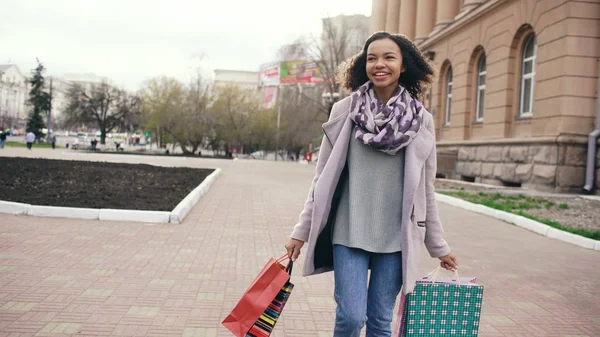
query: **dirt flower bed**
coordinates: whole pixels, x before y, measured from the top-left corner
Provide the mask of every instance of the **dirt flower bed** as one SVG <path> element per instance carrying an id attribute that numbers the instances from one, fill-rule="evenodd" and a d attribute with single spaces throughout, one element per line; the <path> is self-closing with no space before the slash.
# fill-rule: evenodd
<path id="1" fill-rule="evenodd" d="M 188 194 L 215 170 L 209 169 L 177 168 L 163 167 L 141 164 L 126 164 L 99 162 L 0 157 L 0 200 L 25 203 L 37 205 L 90 208 L 132 209 L 143 210 L 170 211 Z"/>

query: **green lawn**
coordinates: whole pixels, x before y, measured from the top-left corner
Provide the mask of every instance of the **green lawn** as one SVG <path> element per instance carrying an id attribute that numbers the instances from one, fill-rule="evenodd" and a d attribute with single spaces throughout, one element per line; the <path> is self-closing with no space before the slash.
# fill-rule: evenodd
<path id="1" fill-rule="evenodd" d="M 555 208 L 559 210 L 564 210 L 569 208 L 567 204 L 558 204 L 543 198 L 538 198 L 521 195 L 504 195 L 497 193 L 486 193 L 482 192 L 476 193 L 468 193 L 461 191 L 440 192 L 440 193 L 462 199 L 474 203 L 483 205 L 488 207 L 507 212 L 523 216 L 528 218 L 548 225 L 555 228 L 596 240 L 600 240 L 600 231 L 596 230 L 590 230 L 567 227 L 556 221 L 548 219 L 542 219 L 527 213 L 527 210 L 534 209 L 540 209 L 544 208 L 549 209 Z"/>
<path id="2" fill-rule="evenodd" d="M 13 141 L 7 141 L 5 144 L 5 146 L 12 147 L 26 147 L 26 143 L 19 142 Z M 52 148 L 51 144 L 47 143 L 34 143 L 33 146 L 33 148 Z"/>

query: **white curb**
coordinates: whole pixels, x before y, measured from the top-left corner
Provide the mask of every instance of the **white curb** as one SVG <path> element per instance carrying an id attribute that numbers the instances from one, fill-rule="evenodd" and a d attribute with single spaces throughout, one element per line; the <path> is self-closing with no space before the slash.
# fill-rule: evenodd
<path id="1" fill-rule="evenodd" d="M 4 201 L 0 201 L 0 213 L 3 213 L 19 215 L 27 214 L 28 210 L 31 205 L 22 203 Z"/>
<path id="2" fill-rule="evenodd" d="M 85 219 L 89 219 L 94 220 L 99 219 L 99 209 L 85 208 L 65 207 L 43 206 L 31 205 L 28 210 L 27 215 L 34 216 L 49 217 L 72 218 Z"/>
<path id="3" fill-rule="evenodd" d="M 152 222 L 155 223 L 169 223 L 169 212 L 163 211 L 153 211 L 131 210 L 109 209 L 99 209 L 99 220 L 122 221 Z"/>
<path id="4" fill-rule="evenodd" d="M 599 244 L 600 242 L 592 239 L 583 237 L 579 235 L 559 230 L 555 228 L 550 228 L 547 237 L 556 239 L 586 248 L 590 249 L 594 249 L 595 245 Z"/>
<path id="5" fill-rule="evenodd" d="M 221 173 L 221 169 L 218 168 L 212 173 L 198 186 L 181 201 L 170 213 L 169 222 L 177 224 L 182 222 L 189 212 L 197 203 L 208 191 L 212 185 L 217 179 Z"/>
<path id="6" fill-rule="evenodd" d="M 20 215 L 25 215 L 45 217 L 74 218 L 78 219 L 143 222 L 156 223 L 181 223 L 189 212 L 206 193 L 221 174 L 222 170 L 218 167 L 208 176 L 204 179 L 202 183 L 189 193 L 171 212 L 167 211 L 154 211 L 132 210 L 79 208 L 69 207 L 41 206 L 5 201 L 0 200 L 0 213 Z"/>
<path id="7" fill-rule="evenodd" d="M 494 185 L 479 183 L 462 181 L 460 180 L 449 179 L 441 178 L 436 178 L 436 181 L 452 183 L 459 184 L 466 186 L 482 187 L 486 188 L 495 189 L 511 189 L 501 185 Z"/>
<path id="8" fill-rule="evenodd" d="M 542 223 L 514 214 L 498 210 L 482 205 L 473 203 L 454 197 L 438 193 L 436 193 L 436 199 L 441 202 L 445 203 L 471 211 L 489 216 L 493 218 L 499 219 L 504 221 L 529 230 L 550 238 L 573 244 L 581 247 L 600 251 L 600 241 L 595 240 L 577 235 L 557 229 Z"/>

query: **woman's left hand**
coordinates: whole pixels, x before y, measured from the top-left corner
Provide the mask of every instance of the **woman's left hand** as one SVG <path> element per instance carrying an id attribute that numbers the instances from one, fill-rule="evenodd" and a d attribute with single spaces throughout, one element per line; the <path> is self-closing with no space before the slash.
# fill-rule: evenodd
<path id="1" fill-rule="evenodd" d="M 447 255 L 439 258 L 441 260 L 440 265 L 443 268 L 449 271 L 456 271 L 458 268 L 458 260 L 455 254 L 451 253 Z"/>

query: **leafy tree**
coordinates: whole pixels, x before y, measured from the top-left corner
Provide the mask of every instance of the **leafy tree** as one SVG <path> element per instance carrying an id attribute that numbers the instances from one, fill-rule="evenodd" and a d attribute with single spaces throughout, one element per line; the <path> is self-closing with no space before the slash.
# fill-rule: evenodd
<path id="1" fill-rule="evenodd" d="M 216 89 L 214 102 L 211 109 L 213 131 L 216 137 L 222 140 L 226 147 L 243 147 L 247 150 L 250 147 L 251 129 L 253 122 L 262 110 L 260 95 L 255 89 L 245 89 L 237 85 L 226 85 Z"/>
<path id="2" fill-rule="evenodd" d="M 251 121 L 249 129 L 249 138 L 247 148 L 249 153 L 250 152 L 262 150 L 263 151 L 270 151 L 275 150 L 275 137 L 277 129 L 276 127 L 277 121 L 277 112 L 273 109 L 261 109 Z"/>
<path id="3" fill-rule="evenodd" d="M 168 136 L 167 131 L 174 128 L 171 124 L 177 122 L 173 114 L 179 111 L 182 107 L 185 94 L 185 87 L 181 82 L 175 79 L 166 77 L 156 77 L 147 81 L 140 92 L 140 96 L 142 100 L 141 109 L 141 118 L 144 129 L 151 132 L 158 145 L 165 141 L 165 136 Z"/>
<path id="4" fill-rule="evenodd" d="M 195 154 L 203 148 L 209 147 L 218 154 L 223 149 L 227 150 L 231 147 L 242 148 L 246 151 L 273 149 L 276 121 L 276 112 L 272 109 L 263 109 L 262 104 L 263 93 L 254 89 L 248 89 L 235 85 L 228 85 L 212 88 L 211 83 L 202 76 L 199 70 L 187 86 L 173 78 L 159 77 L 148 80 L 140 92 L 142 100 L 141 119 L 145 129 L 150 130 L 158 137 L 169 140 L 181 148 L 185 154 Z"/>
<path id="5" fill-rule="evenodd" d="M 176 121 L 173 126 L 169 131 L 173 138 L 177 140 L 181 147 L 184 153 L 189 153 L 193 154 L 203 146 L 212 134 L 210 120 L 209 109 L 212 99 L 210 91 L 210 84 L 202 76 L 199 72 L 198 72 L 186 91 L 181 109 L 176 116 Z"/>
<path id="6" fill-rule="evenodd" d="M 32 72 L 32 76 L 29 82 L 31 86 L 28 102 L 32 108 L 29 114 L 27 125 L 27 129 L 34 133 L 37 139 L 41 138 L 43 135 L 42 129 L 46 128 L 42 115 L 47 114 L 51 106 L 51 98 L 48 92 L 44 91 L 44 77 L 43 75 L 45 68 L 41 62 L 37 59 L 38 65 Z"/>
<path id="7" fill-rule="evenodd" d="M 180 147 L 185 154 L 194 154 L 211 140 L 214 134 L 213 129 L 213 120 L 210 116 L 209 106 L 212 99 L 209 83 L 203 77 L 199 71 L 190 84 L 186 86 L 174 78 L 159 77 L 148 80 L 141 92 L 142 102 L 142 113 L 145 130 L 153 130 L 157 137 L 162 139 L 167 137 Z"/>
<path id="8" fill-rule="evenodd" d="M 139 97 L 128 93 L 124 90 L 115 87 L 106 83 L 100 83 L 86 86 L 78 84 L 72 85 L 67 92 L 67 107 L 65 110 L 65 116 L 71 125 L 78 123 L 94 124 L 100 131 L 100 143 L 105 145 L 106 134 L 119 127 L 124 126 L 139 109 L 140 101 Z"/>

